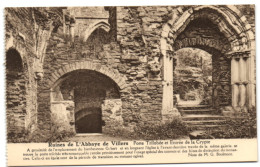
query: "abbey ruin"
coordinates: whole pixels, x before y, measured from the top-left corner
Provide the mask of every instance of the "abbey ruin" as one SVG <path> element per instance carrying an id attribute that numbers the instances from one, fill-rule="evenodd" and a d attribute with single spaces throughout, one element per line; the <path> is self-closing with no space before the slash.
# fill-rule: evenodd
<path id="1" fill-rule="evenodd" d="M 7 133 L 22 133 L 26 130 L 30 132 L 41 129 L 49 133 L 53 125 L 59 126 L 61 130 L 78 133 L 103 133 L 113 124 L 131 129 L 138 121 L 149 122 L 163 122 L 178 117 L 188 121 L 195 117 L 192 110 L 197 107 L 200 111 L 199 118 L 210 117 L 217 119 L 226 114 L 230 115 L 241 112 L 247 112 L 256 105 L 255 64 L 255 28 L 254 5 L 235 6 L 231 5 L 199 6 L 148 6 L 126 7 L 55 7 L 5 8 L 6 62 L 6 99 Z M 211 102 L 204 106 L 200 104 L 191 107 L 187 106 L 181 106 L 180 99 L 176 94 L 180 92 L 175 83 L 176 73 L 185 70 L 185 67 L 177 67 L 177 56 L 177 51 L 185 48 L 196 48 L 204 51 L 211 55 L 212 72 L 209 72 L 211 86 L 209 96 Z M 180 96 L 186 100 L 192 100 L 196 99 L 192 93 Z M 175 72 L 175 68 L 180 71 Z"/>

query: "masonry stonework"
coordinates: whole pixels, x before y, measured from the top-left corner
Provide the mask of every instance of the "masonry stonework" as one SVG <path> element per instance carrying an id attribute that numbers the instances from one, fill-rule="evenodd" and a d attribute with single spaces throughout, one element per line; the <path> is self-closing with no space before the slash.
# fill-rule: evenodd
<path id="1" fill-rule="evenodd" d="M 175 52 L 180 49 L 189 47 L 202 49 L 212 55 L 213 73 L 213 106 L 220 112 L 223 107 L 232 108 L 232 112 L 241 112 L 255 105 L 255 40 L 254 35 L 255 29 L 254 20 L 251 16 L 255 6 L 248 6 L 150 6 L 128 7 L 101 7 L 25 8 L 6 8 L 6 55 L 8 60 L 10 48 L 19 54 L 22 62 L 22 72 L 17 73 L 18 77 L 10 80 L 7 70 L 7 114 L 8 130 L 13 131 L 17 127 L 31 132 L 37 128 L 49 133 L 54 123 L 63 130 L 79 133 L 86 133 L 103 132 L 116 122 L 125 127 L 131 129 L 139 122 L 159 122 L 181 116 L 174 100 L 173 72 L 175 67 Z M 238 68 L 245 68 L 246 73 L 235 73 Z"/>

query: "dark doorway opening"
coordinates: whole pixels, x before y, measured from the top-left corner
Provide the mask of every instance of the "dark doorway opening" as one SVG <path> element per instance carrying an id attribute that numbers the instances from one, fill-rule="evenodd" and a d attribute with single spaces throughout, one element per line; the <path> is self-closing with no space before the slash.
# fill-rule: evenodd
<path id="1" fill-rule="evenodd" d="M 98 72 L 90 70 L 77 70 L 66 74 L 61 78 L 62 82 L 58 85 L 56 89 L 60 91 L 61 97 L 59 101 L 74 101 L 74 116 L 73 114 L 74 119 L 75 129 L 76 133 L 102 133 L 102 128 L 105 124 L 103 120 L 102 109 L 102 105 L 104 100 L 111 99 L 116 99 L 120 98 L 119 89 L 115 82 L 106 76 Z"/>
<path id="2" fill-rule="evenodd" d="M 77 134 L 78 133 L 102 133 L 102 119 L 101 108 L 89 108 L 78 111 L 75 115 L 75 118 L 77 118 L 75 125 Z"/>

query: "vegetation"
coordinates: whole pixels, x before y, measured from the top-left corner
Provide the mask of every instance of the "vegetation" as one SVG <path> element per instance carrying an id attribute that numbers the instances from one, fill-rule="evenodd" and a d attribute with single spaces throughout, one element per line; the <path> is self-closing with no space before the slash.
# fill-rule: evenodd
<path id="1" fill-rule="evenodd" d="M 30 134 L 29 130 L 24 130 L 19 133 L 17 133 L 9 132 L 7 135 L 7 139 L 9 143 L 29 143 L 35 142 L 33 143 L 48 142 L 55 142 L 66 141 L 71 137 L 75 135 L 75 133 L 69 132 L 64 130 L 60 131 L 60 127 L 59 127 L 53 123 L 52 124 L 51 129 L 52 130 L 48 131 L 41 129 L 38 128 L 31 133 Z"/>
<path id="2" fill-rule="evenodd" d="M 208 53 L 204 51 L 199 49 L 189 48 L 184 48 L 176 51 L 176 64 L 174 72 L 174 84 L 175 88 L 174 90 L 174 94 L 179 94 L 181 99 L 185 101 L 188 100 L 197 100 L 202 101 L 202 104 L 211 104 L 212 84 L 212 56 Z"/>
<path id="3" fill-rule="evenodd" d="M 174 139 L 178 139 L 188 135 L 188 134 L 191 130 L 182 120 L 178 118 L 179 119 L 176 118 L 170 122 L 162 123 L 147 122 L 145 123 L 137 123 L 135 127 L 131 130 L 128 128 L 117 126 L 119 124 L 115 122 L 106 130 L 106 134 L 110 135 L 111 136 L 119 137 L 119 136 L 127 139 L 144 140 L 155 140 Z"/>
<path id="4" fill-rule="evenodd" d="M 228 118 L 223 123 L 223 127 L 219 127 L 216 129 L 209 129 L 207 132 L 207 134 L 212 136 L 215 138 L 226 138 L 224 139 L 233 138 L 253 138 L 257 137 L 257 130 L 256 113 L 256 109 L 254 108 L 249 111 L 250 112 L 244 113 L 242 113 L 234 117 Z"/>

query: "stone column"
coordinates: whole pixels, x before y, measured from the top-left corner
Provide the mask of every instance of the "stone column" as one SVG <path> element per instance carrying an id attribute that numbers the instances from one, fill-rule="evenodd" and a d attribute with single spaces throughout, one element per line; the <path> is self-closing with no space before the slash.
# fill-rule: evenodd
<path id="1" fill-rule="evenodd" d="M 241 108 L 245 106 L 246 102 L 246 90 L 247 78 L 246 74 L 247 72 L 246 63 L 246 59 L 242 56 L 244 55 L 240 55 L 239 62 L 239 66 L 240 82 L 239 86 L 240 98 L 239 105 Z"/>
<path id="2" fill-rule="evenodd" d="M 231 58 L 232 56 L 231 67 L 231 74 L 232 94 L 232 105 L 234 109 L 238 109 L 240 112 L 240 110 L 245 108 L 246 107 L 250 107 L 252 104 L 252 96 L 254 96 L 252 88 L 250 84 L 252 79 L 252 73 L 251 69 L 249 51 L 247 50 L 239 50 L 241 51 L 237 51 L 230 53 Z"/>
<path id="3" fill-rule="evenodd" d="M 246 52 L 247 58 L 247 82 L 248 80 L 247 88 L 247 92 L 248 106 L 249 108 L 257 106 L 256 105 L 255 88 L 255 57 L 255 50 L 251 50 Z"/>
<path id="4" fill-rule="evenodd" d="M 72 41 L 74 42 L 75 31 L 75 27 L 76 21 L 73 15 L 72 17 L 71 15 L 69 28 L 70 30 L 70 36 Z"/>
<path id="5" fill-rule="evenodd" d="M 70 25 L 70 36 L 72 40 L 73 41 L 74 41 L 74 37 L 75 35 L 74 31 L 75 27 L 74 29 L 75 25 L 75 23 L 71 24 Z"/>
<path id="6" fill-rule="evenodd" d="M 169 55 L 165 55 L 163 59 L 164 72 L 163 89 L 163 97 L 162 110 L 162 114 L 168 114 L 168 110 L 169 111 L 173 109 L 173 64 L 172 59 Z"/>
<path id="7" fill-rule="evenodd" d="M 232 93 L 232 105 L 233 107 L 237 107 L 238 106 L 239 94 L 239 85 L 237 85 L 237 83 L 239 80 L 239 64 L 238 60 L 234 57 L 232 57 L 231 64 L 231 77 Z"/>

